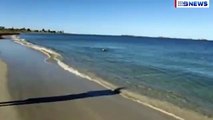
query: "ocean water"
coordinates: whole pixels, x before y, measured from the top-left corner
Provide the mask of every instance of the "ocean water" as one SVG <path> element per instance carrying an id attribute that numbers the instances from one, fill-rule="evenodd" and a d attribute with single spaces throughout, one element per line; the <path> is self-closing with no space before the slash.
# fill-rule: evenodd
<path id="1" fill-rule="evenodd" d="M 30 42 L 53 50 L 60 54 L 63 58 L 63 62 L 76 69 L 82 73 L 92 77 L 97 77 L 116 85 L 120 86 L 124 86 L 128 89 L 137 93 L 161 100 L 170 102 L 181 107 L 185 107 L 213 117 L 213 42 L 209 41 L 176 39 L 156 38 L 141 37 L 121 36 L 106 36 L 63 34 L 65 35 L 35 34 L 22 34 L 20 37 Z"/>

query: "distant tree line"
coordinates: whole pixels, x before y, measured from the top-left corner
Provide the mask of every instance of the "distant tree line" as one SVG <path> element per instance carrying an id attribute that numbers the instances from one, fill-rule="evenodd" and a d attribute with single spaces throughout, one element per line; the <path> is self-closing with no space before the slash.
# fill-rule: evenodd
<path id="1" fill-rule="evenodd" d="M 29 28 L 12 28 L 14 27 L 9 28 L 3 27 L 5 26 L 0 26 L 0 32 L 19 32 L 17 33 L 22 32 L 29 32 L 44 33 L 60 33 L 61 34 L 65 32 L 63 31 L 58 31 L 47 29 L 38 30 L 34 30 Z"/>

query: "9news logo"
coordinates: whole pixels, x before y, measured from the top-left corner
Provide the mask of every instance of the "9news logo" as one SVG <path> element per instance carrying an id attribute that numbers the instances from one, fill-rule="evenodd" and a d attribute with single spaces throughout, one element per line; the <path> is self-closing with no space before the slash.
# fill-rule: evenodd
<path id="1" fill-rule="evenodd" d="M 175 8 L 209 8 L 209 0 L 175 0 Z"/>

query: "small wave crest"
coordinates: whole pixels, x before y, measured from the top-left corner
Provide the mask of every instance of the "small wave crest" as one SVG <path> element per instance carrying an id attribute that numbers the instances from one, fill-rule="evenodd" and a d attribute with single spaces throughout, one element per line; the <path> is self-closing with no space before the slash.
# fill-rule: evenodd
<path id="1" fill-rule="evenodd" d="M 17 36 L 12 36 L 12 38 L 11 36 L 12 40 L 15 40 L 13 41 L 24 46 L 28 47 L 29 48 L 33 48 L 31 49 L 37 50 L 48 56 L 48 58 L 58 59 L 62 59 L 62 56 L 58 53 L 50 49 L 43 47 L 42 47 L 38 45 L 33 44 L 29 42 L 24 39 L 22 39 Z"/>
<path id="2" fill-rule="evenodd" d="M 29 42 L 24 39 L 22 39 L 17 36 L 12 36 L 12 40 L 17 43 L 22 45 L 39 51 L 46 55 L 47 55 L 47 57 L 55 60 L 59 66 L 63 68 L 63 69 L 72 73 L 82 78 L 89 79 L 87 80 L 93 81 L 109 89 L 113 89 L 117 87 L 116 86 L 111 84 L 107 82 L 102 80 L 98 80 L 87 75 L 80 72 L 76 69 L 75 69 L 72 67 L 63 62 L 63 57 L 58 53 L 50 49 L 37 45 L 33 44 Z"/>

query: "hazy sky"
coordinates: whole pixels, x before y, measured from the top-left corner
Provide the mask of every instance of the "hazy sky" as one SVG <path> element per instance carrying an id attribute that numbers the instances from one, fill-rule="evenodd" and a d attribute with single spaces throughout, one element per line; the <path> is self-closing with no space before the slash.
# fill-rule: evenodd
<path id="1" fill-rule="evenodd" d="M 199 39 L 204 38 L 213 40 L 213 6 L 210 5 L 210 9 L 174 9 L 174 0 L 0 0 L 0 26 L 13 27 L 29 27 L 35 29 L 40 29 L 42 28 L 58 30 L 63 30 L 66 32 L 74 33 L 95 34 L 106 34 L 119 35 L 123 34 L 128 35 L 151 36 L 179 37 L 182 38 L 194 38 Z M 212 0 L 210 0 L 210 3 L 213 2 Z"/>

